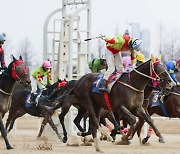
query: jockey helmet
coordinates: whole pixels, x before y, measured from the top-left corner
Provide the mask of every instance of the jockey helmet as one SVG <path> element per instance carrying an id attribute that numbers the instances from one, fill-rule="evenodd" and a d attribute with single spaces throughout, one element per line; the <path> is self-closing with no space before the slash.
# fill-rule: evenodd
<path id="1" fill-rule="evenodd" d="M 177 64 L 180 65 L 180 57 L 177 61 Z"/>
<path id="2" fill-rule="evenodd" d="M 46 60 L 44 61 L 42 66 L 45 68 L 51 68 L 52 67 L 50 61 Z"/>
<path id="3" fill-rule="evenodd" d="M 144 54 L 140 53 L 138 53 L 136 57 L 137 60 L 143 62 L 144 63 L 145 62 L 145 58 Z"/>
<path id="4" fill-rule="evenodd" d="M 130 46 L 133 50 L 140 51 L 142 42 L 143 41 L 137 38 L 134 39 L 132 39 Z"/>
<path id="5" fill-rule="evenodd" d="M 4 42 L 5 40 L 5 38 L 3 34 L 0 34 L 0 42 Z"/>

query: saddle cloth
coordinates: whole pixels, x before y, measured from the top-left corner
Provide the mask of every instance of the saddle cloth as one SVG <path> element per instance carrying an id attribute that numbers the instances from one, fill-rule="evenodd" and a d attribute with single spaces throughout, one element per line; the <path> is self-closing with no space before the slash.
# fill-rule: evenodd
<path id="1" fill-rule="evenodd" d="M 27 97 L 26 101 L 25 102 L 25 107 L 28 107 L 26 108 L 30 107 L 34 107 L 34 106 L 30 101 L 31 94 L 30 93 Z"/>
<path id="2" fill-rule="evenodd" d="M 113 86 L 115 82 L 119 79 L 122 74 L 121 72 L 117 72 L 112 74 L 111 75 L 108 80 L 107 83 L 108 94 L 109 93 L 110 93 Z M 102 80 L 104 76 L 103 74 L 102 74 L 98 76 L 96 81 L 94 82 L 93 83 L 93 87 L 92 91 L 96 93 L 103 94 L 103 92 L 99 91 L 99 87 L 101 86 L 102 82 Z"/>

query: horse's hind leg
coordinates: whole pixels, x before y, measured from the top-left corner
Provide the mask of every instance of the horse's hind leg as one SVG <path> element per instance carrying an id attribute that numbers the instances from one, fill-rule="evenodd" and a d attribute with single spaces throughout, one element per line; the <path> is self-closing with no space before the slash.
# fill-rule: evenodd
<path id="1" fill-rule="evenodd" d="M 142 108 L 144 107 L 142 107 L 138 109 L 136 113 L 137 113 L 137 115 L 140 119 L 144 119 L 153 129 L 155 133 L 159 138 L 159 142 L 164 143 L 164 140 L 162 136 L 154 124 L 152 119 L 149 114 L 146 114 L 144 109 Z"/>
<path id="2" fill-rule="evenodd" d="M 41 124 L 41 127 L 37 138 L 40 138 L 44 129 L 45 125 L 46 127 L 47 122 L 48 121 L 44 118 Z"/>
<path id="3" fill-rule="evenodd" d="M 122 137 L 122 141 L 123 140 L 127 141 L 129 136 L 131 135 L 134 128 L 135 122 L 136 124 L 136 119 L 134 115 L 124 106 L 121 106 L 120 111 L 120 112 L 124 117 L 124 118 L 128 120 L 130 127 L 130 128 L 127 134 Z"/>
<path id="4" fill-rule="evenodd" d="M 64 122 L 64 118 L 67 113 L 68 112 L 71 105 L 70 106 L 66 106 L 62 107 L 62 110 L 60 111 L 62 111 L 60 115 L 59 114 L 59 119 L 63 130 L 63 134 L 64 136 L 62 140 L 64 144 L 65 143 L 67 142 L 67 133 Z"/>
<path id="5" fill-rule="evenodd" d="M 6 147 L 9 151 L 9 149 L 13 149 L 10 144 L 8 140 L 6 131 L 3 124 L 2 117 L 0 114 L 0 128 L 2 136 L 3 137 L 6 144 Z"/>
<path id="6" fill-rule="evenodd" d="M 58 130 L 53 121 L 50 116 L 48 119 L 48 122 L 52 128 L 56 133 L 59 139 L 62 141 L 62 137 L 61 136 L 58 132 Z"/>
<path id="7" fill-rule="evenodd" d="M 75 125 L 76 125 L 79 130 L 79 131 L 84 132 L 86 131 L 81 127 L 80 123 L 81 119 L 85 116 L 86 112 L 85 110 L 80 109 L 79 108 L 78 113 L 74 120 Z"/>

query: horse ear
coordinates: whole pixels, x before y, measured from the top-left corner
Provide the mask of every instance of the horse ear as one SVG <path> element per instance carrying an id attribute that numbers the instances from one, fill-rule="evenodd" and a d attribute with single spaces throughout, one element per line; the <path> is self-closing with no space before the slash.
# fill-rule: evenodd
<path id="1" fill-rule="evenodd" d="M 16 61 L 17 60 L 12 54 L 13 61 Z"/>
<path id="2" fill-rule="evenodd" d="M 161 61 L 162 58 L 161 53 L 158 57 L 159 60 Z"/>
<path id="3" fill-rule="evenodd" d="M 19 59 L 22 60 L 22 56 L 20 55 Z"/>
<path id="4" fill-rule="evenodd" d="M 153 63 L 156 62 L 156 58 L 152 55 L 154 54 L 151 54 L 151 59 Z"/>
<path id="5" fill-rule="evenodd" d="M 58 82 L 62 82 L 61 79 L 58 78 Z"/>

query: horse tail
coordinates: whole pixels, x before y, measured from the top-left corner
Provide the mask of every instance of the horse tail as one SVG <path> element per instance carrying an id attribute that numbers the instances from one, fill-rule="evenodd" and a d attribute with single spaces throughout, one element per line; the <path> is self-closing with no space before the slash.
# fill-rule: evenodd
<path id="1" fill-rule="evenodd" d="M 68 94 L 67 93 L 63 95 L 59 97 L 58 97 L 54 103 L 55 103 L 55 106 L 51 108 L 53 109 L 51 110 L 56 110 L 60 108 L 64 105 L 66 98 Z"/>

